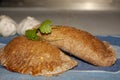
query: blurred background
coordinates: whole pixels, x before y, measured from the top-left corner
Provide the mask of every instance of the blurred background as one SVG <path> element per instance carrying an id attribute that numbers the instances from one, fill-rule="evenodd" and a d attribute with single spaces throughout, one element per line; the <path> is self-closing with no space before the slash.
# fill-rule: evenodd
<path id="1" fill-rule="evenodd" d="M 53 24 L 64 25 L 72 26 L 78 28 L 85 30 L 95 35 L 120 35 L 120 0 L 0 0 L 0 15 L 7 15 L 9 16 L 19 23 L 22 20 L 28 16 L 31 16 L 36 18 L 42 21 L 46 19 L 51 19 L 53 22 Z"/>

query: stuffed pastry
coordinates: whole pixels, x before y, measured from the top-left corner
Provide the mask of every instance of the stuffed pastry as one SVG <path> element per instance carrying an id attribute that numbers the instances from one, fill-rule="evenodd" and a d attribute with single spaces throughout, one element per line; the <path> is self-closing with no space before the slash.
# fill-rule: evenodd
<path id="1" fill-rule="evenodd" d="M 15 38 L 3 48 L 1 48 L 0 53 L 0 59 L 1 65 L 2 65 L 6 68 L 11 71 L 17 72 L 25 74 L 29 74 L 37 76 L 37 75 L 50 76 L 59 74 L 64 72 L 72 68 L 77 65 L 77 62 L 66 55 L 57 48 L 54 46 L 42 40 L 37 41 L 29 40 L 25 37 L 23 36 L 19 36 Z"/>
<path id="2" fill-rule="evenodd" d="M 42 36 L 43 39 L 54 45 L 63 50 L 68 52 L 77 57 L 85 61 L 94 65 L 101 66 L 110 66 L 114 64 L 116 60 L 116 54 L 114 50 L 111 45 L 107 42 L 103 41 L 101 41 L 94 36 L 87 32 L 82 30 L 71 27 L 65 26 L 52 26 L 52 32 L 49 34 L 45 35 L 45 34 L 43 35 L 38 33 L 39 36 Z"/>

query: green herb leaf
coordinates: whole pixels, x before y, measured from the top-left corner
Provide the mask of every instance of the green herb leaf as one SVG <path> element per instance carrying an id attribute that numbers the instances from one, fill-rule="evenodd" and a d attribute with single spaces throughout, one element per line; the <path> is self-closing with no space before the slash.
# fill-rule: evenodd
<path id="1" fill-rule="evenodd" d="M 26 37 L 29 39 L 34 40 L 38 40 L 40 38 L 38 37 L 36 31 L 37 33 L 37 29 L 32 29 L 34 30 L 27 30 L 25 33 Z"/>
<path id="2" fill-rule="evenodd" d="M 51 33 L 51 26 L 50 26 L 52 22 L 51 20 L 46 20 L 42 22 L 39 28 L 40 32 L 43 33 L 47 34 Z"/>
<path id="3" fill-rule="evenodd" d="M 37 30 L 41 30 L 39 31 L 44 34 L 48 34 L 51 33 L 51 25 L 52 21 L 50 20 L 46 20 L 42 22 L 40 26 L 36 29 L 26 30 L 25 35 L 28 39 L 34 40 L 38 40 L 39 38 L 39 36 L 37 34 Z"/>

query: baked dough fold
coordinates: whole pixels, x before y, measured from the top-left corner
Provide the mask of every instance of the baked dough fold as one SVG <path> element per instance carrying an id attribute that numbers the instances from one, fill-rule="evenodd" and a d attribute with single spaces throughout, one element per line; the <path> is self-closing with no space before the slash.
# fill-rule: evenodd
<path id="1" fill-rule="evenodd" d="M 101 41 L 94 36 L 87 32 L 82 30 L 67 26 L 51 26 L 53 27 L 52 29 L 52 33 L 47 35 L 41 35 L 37 34 L 47 41 L 52 44 L 63 50 L 68 52 L 73 55 L 89 63 L 99 66 L 110 66 L 114 64 L 116 60 L 116 54 L 114 50 L 111 45 L 107 42 L 103 41 Z"/>
<path id="2" fill-rule="evenodd" d="M 62 73 L 72 68 L 77 65 L 77 62 L 69 57 L 70 56 L 65 55 L 64 53 L 54 46 L 50 44 L 49 43 L 42 40 L 36 41 L 29 40 L 25 37 L 23 36 L 19 36 L 15 38 L 8 44 L 3 48 L 0 49 L 0 59 L 1 65 L 5 66 L 7 69 L 13 71 L 25 74 L 31 74 L 36 76 L 39 75 L 49 76 L 56 75 L 60 73 Z"/>

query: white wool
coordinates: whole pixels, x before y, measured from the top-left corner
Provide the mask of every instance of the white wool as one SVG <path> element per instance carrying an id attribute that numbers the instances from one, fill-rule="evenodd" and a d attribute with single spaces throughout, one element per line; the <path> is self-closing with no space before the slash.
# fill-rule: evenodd
<path id="1" fill-rule="evenodd" d="M 9 17 L 5 15 L 1 15 L 0 18 L 0 34 L 5 37 L 6 37 L 16 34 L 16 27 L 17 25 L 15 21 Z"/>
<path id="2" fill-rule="evenodd" d="M 28 16 L 27 18 L 23 19 L 20 23 L 17 28 L 17 33 L 20 35 L 25 35 L 25 31 L 29 29 L 31 29 L 38 25 L 39 23 L 40 25 L 40 21 L 39 21 L 33 17 Z"/>

